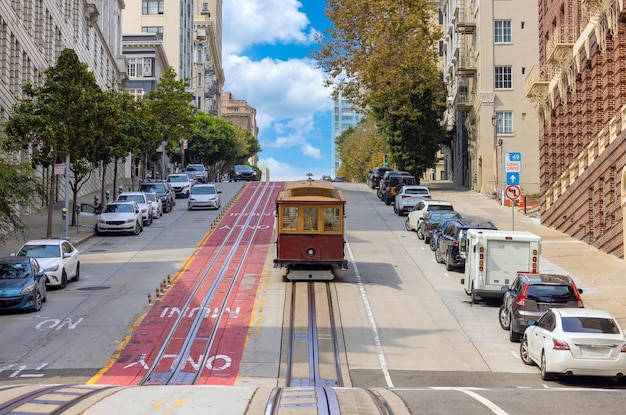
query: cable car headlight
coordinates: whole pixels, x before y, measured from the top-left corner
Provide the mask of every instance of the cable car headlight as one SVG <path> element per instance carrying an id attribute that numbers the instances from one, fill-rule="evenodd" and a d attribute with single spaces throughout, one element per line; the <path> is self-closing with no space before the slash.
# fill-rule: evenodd
<path id="1" fill-rule="evenodd" d="M 314 248 L 310 247 L 306 249 L 306 252 L 307 256 L 312 257 L 314 256 L 316 252 Z"/>

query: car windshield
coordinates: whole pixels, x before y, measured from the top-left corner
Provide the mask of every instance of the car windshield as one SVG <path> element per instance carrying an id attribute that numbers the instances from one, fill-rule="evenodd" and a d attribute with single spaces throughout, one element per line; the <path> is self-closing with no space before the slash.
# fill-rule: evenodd
<path id="1" fill-rule="evenodd" d="M 126 213 L 130 213 L 134 212 L 133 206 L 130 204 L 110 204 L 105 207 L 103 214 L 104 213 L 121 213 L 119 212 Z"/>
<path id="2" fill-rule="evenodd" d="M 160 183 L 152 183 L 150 184 L 143 184 L 141 185 L 139 190 L 143 192 L 165 192 L 164 184 Z"/>
<path id="3" fill-rule="evenodd" d="M 146 193 L 146 196 L 149 201 L 154 201 L 155 203 L 158 199 L 157 200 L 157 195 L 154 193 Z"/>
<path id="4" fill-rule="evenodd" d="M 188 165 L 186 168 L 187 171 L 202 171 L 204 170 L 203 166 L 192 165 Z"/>
<path id="5" fill-rule="evenodd" d="M 168 182 L 187 182 L 189 179 L 190 178 L 186 175 L 178 175 L 174 176 L 169 176 L 167 179 Z"/>
<path id="6" fill-rule="evenodd" d="M 427 189 L 411 188 L 405 188 L 404 194 L 415 195 L 425 195 L 429 194 L 429 191 Z"/>
<path id="7" fill-rule="evenodd" d="M 37 245 L 27 245 L 23 246 L 17 254 L 17 256 L 27 257 L 42 258 L 56 258 L 60 257 L 60 249 L 59 245 L 35 244 Z"/>
<path id="8" fill-rule="evenodd" d="M 191 193 L 194 194 L 216 194 L 216 190 L 215 187 L 211 186 L 194 186 L 192 189 Z"/>
<path id="9" fill-rule="evenodd" d="M 141 195 L 120 195 L 118 198 L 119 201 L 134 201 L 138 203 L 145 203 L 145 198 Z"/>
<path id="10" fill-rule="evenodd" d="M 20 279 L 27 278 L 29 275 L 27 264 L 23 263 L 12 263 L 8 264 L 0 264 L 0 279 Z"/>
<path id="11" fill-rule="evenodd" d="M 562 323 L 563 331 L 577 333 L 592 333 L 615 334 L 619 334 L 620 332 L 617 324 L 613 319 L 596 317 L 585 317 L 579 316 L 577 317 L 562 317 Z"/>
<path id="12" fill-rule="evenodd" d="M 457 218 L 461 216 L 457 212 L 449 211 L 435 211 L 430 214 L 429 218 L 431 222 L 439 222 L 445 219 L 452 218 Z"/>
<path id="13" fill-rule="evenodd" d="M 237 165 L 236 167 L 235 165 L 235 170 L 238 171 L 243 172 L 247 172 L 252 171 L 252 168 L 246 165 Z"/>

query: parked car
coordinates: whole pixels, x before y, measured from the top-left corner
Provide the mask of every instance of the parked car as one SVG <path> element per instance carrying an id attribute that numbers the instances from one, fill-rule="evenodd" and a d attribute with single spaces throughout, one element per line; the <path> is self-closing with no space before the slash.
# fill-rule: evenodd
<path id="1" fill-rule="evenodd" d="M 406 171 L 389 170 L 384 173 L 379 183 L 379 186 L 377 192 L 377 197 L 384 201 L 383 197 L 386 191 L 387 187 L 389 183 L 389 178 L 394 175 L 406 175 L 410 176 L 410 173 Z"/>
<path id="2" fill-rule="evenodd" d="M 198 184 L 192 188 L 191 193 L 188 199 L 188 210 L 199 207 L 210 207 L 218 210 L 221 206 L 221 197 L 220 199 L 221 190 L 213 184 Z"/>
<path id="3" fill-rule="evenodd" d="M 165 182 L 142 182 L 137 190 L 143 192 L 156 192 L 161 199 L 163 213 L 168 213 L 172 210 L 175 205 L 176 194 L 169 183 Z"/>
<path id="4" fill-rule="evenodd" d="M 235 165 L 231 171 L 230 175 L 230 181 L 236 181 L 234 182 L 243 181 L 253 181 L 257 180 L 256 173 L 252 167 L 247 165 Z"/>
<path id="5" fill-rule="evenodd" d="M 332 181 L 332 177 L 328 175 L 323 175 L 321 179 L 321 180 L 326 181 Z"/>
<path id="6" fill-rule="evenodd" d="M 167 181 L 170 185 L 174 191 L 176 197 L 183 197 L 187 198 L 189 196 L 191 189 L 193 185 L 193 182 L 187 174 L 183 173 L 177 173 L 175 174 L 171 174 L 167 177 Z"/>
<path id="7" fill-rule="evenodd" d="M 147 198 L 151 205 L 152 211 L 152 217 L 153 219 L 157 218 L 157 219 L 161 217 L 163 212 L 162 203 L 161 199 L 157 193 L 155 192 L 144 192 Z"/>
<path id="8" fill-rule="evenodd" d="M 107 203 L 104 207 L 102 212 L 99 217 L 95 230 L 96 234 L 121 233 L 125 233 L 137 235 L 143 230 L 143 220 L 141 211 L 138 205 L 135 201 L 118 201 Z"/>
<path id="9" fill-rule="evenodd" d="M 439 263 L 445 263 L 447 271 L 451 271 L 455 269 L 464 269 L 465 265 L 465 258 L 460 254 L 459 247 L 460 239 L 464 237 L 468 229 L 498 229 L 495 225 L 489 221 L 473 220 L 467 221 L 453 221 L 449 223 L 443 231 L 438 241 L 438 245 L 435 251 L 435 260 Z"/>
<path id="10" fill-rule="evenodd" d="M 510 341 L 516 342 L 520 340 L 528 325 L 529 320 L 538 320 L 548 308 L 567 308 L 584 307 L 581 297 L 582 289 L 578 289 L 570 276 L 550 273 L 542 273 L 520 272 L 510 285 L 501 287 L 504 293 L 503 302 L 499 310 L 499 321 L 502 328 L 509 331 Z"/>
<path id="11" fill-rule="evenodd" d="M 35 258 L 44 271 L 46 279 L 47 286 L 56 286 L 59 288 L 65 288 L 68 281 L 78 281 L 80 276 L 80 255 L 78 250 L 69 241 L 62 239 L 39 239 L 27 241 L 16 253 L 15 256 L 20 257 L 24 257 Z"/>
<path id="12" fill-rule="evenodd" d="M 143 221 L 143 226 L 150 226 L 153 220 L 152 211 L 152 206 L 145 193 L 143 192 L 124 192 L 118 195 L 117 201 L 132 201 L 136 202 L 140 209 Z"/>
<path id="13" fill-rule="evenodd" d="M 421 233 L 426 244 L 430 244 L 432 236 L 435 230 L 443 220 L 452 218 L 457 219 L 463 218 L 461 214 L 455 211 L 451 210 L 436 210 L 432 211 L 426 211 L 424 214 L 422 219 L 419 224 L 421 228 Z"/>
<path id="14" fill-rule="evenodd" d="M 538 365 L 541 371 L 541 378 L 546 381 L 553 380 L 560 375 L 573 375 L 615 377 L 618 384 L 626 384 L 626 336 L 615 318 L 609 312 L 582 308 L 552 308 L 525 330 L 520 346 L 520 356 L 525 365 Z"/>
<path id="15" fill-rule="evenodd" d="M 389 171 L 393 171 L 393 169 L 389 167 L 376 167 L 369 171 L 368 176 L 366 180 L 366 184 L 372 189 L 378 188 L 381 180 L 385 172 Z"/>
<path id="16" fill-rule="evenodd" d="M 430 245 L 430 250 L 435 251 L 438 245 L 438 241 L 444 229 L 446 228 L 447 224 L 453 221 L 471 221 L 472 219 L 468 217 L 460 217 L 462 218 L 450 217 L 452 218 L 443 219 L 437 226 L 437 227 L 432 230 L 431 234 Z"/>
<path id="17" fill-rule="evenodd" d="M 203 164 L 188 164 L 185 168 L 185 173 L 191 173 L 194 179 L 201 183 L 206 183 L 208 180 L 208 172 Z"/>
<path id="18" fill-rule="evenodd" d="M 425 199 L 431 199 L 431 195 L 428 187 L 417 185 L 405 185 L 400 187 L 395 196 L 394 207 L 394 211 L 398 216 L 402 216 L 407 212 L 408 212 L 416 205 L 418 201 Z"/>
<path id="19" fill-rule="evenodd" d="M 386 205 L 392 204 L 395 200 L 396 195 L 398 191 L 400 191 L 403 186 L 410 185 L 416 185 L 417 182 L 414 176 L 405 174 L 397 175 L 392 174 L 388 176 L 386 184 L 385 191 L 383 192 L 382 199 Z"/>
<path id="20" fill-rule="evenodd" d="M 417 204 L 410 210 L 405 223 L 405 229 L 409 231 L 416 231 L 419 239 L 423 239 L 424 236 L 420 227 L 420 223 L 423 218 L 423 216 L 426 211 L 441 210 L 453 211 L 454 208 L 451 202 L 440 200 L 425 199 L 417 202 Z"/>
<path id="21" fill-rule="evenodd" d="M 343 176 L 337 176 L 331 181 L 336 182 L 346 182 L 346 178 Z"/>
<path id="22" fill-rule="evenodd" d="M 24 310 L 39 311 L 42 307 L 43 302 L 47 301 L 46 279 L 43 269 L 35 258 L 22 257 L 10 256 L 12 257 L 0 258 L 0 309 L 7 310 Z"/>

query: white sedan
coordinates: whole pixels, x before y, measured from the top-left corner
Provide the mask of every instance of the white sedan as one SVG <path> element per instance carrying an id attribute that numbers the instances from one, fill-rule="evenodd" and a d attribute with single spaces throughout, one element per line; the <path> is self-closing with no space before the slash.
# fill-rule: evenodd
<path id="1" fill-rule="evenodd" d="M 221 206 L 221 197 L 220 199 L 221 190 L 213 184 L 199 184 L 192 187 L 188 200 L 188 210 L 198 207 L 210 207 L 214 209 L 219 209 Z"/>
<path id="2" fill-rule="evenodd" d="M 552 380 L 561 375 L 571 375 L 615 377 L 620 385 L 626 382 L 626 337 L 614 317 L 605 311 L 582 308 L 551 308 L 535 324 L 531 324 L 525 331 L 520 348 L 521 360 L 528 365 L 538 365 L 541 370 L 542 380 Z"/>
<path id="3" fill-rule="evenodd" d="M 25 257 L 36 258 L 43 270 L 46 276 L 46 285 L 64 288 L 69 280 L 78 281 L 80 274 L 80 256 L 78 251 L 69 241 L 62 239 L 39 239 L 26 242 L 15 255 L 19 257 Z"/>
<path id="4" fill-rule="evenodd" d="M 411 209 L 405 222 L 405 227 L 407 231 L 414 231 L 418 232 L 418 237 L 420 236 L 421 230 L 420 224 L 426 211 L 441 210 L 447 210 L 451 211 L 454 210 L 452 203 L 446 201 L 425 199 L 417 202 L 417 204 Z M 423 233 L 420 238 L 421 240 L 423 237 Z"/>

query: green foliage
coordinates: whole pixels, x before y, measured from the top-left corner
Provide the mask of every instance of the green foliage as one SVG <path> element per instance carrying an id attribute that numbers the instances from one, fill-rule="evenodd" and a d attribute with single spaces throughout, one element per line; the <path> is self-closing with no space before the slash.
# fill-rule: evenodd
<path id="1" fill-rule="evenodd" d="M 437 11 L 432 0 L 328 0 L 327 15 L 334 25 L 318 41 L 320 48 L 315 57 L 328 76 L 327 84 L 334 87 L 335 94 L 339 95 L 363 109 L 370 109 L 379 129 L 390 145 L 390 156 L 399 168 L 407 170 L 419 177 L 424 170 L 434 165 L 439 144 L 445 137 L 445 132 L 440 123 L 445 106 L 446 89 L 437 66 L 438 59 L 437 46 L 440 35 L 437 22 Z"/>
<path id="2" fill-rule="evenodd" d="M 235 161 L 239 154 L 237 138 L 235 128 L 229 123 L 224 120 L 198 111 L 195 116 L 194 122 L 191 129 L 186 159 L 194 163 L 201 163 L 209 166 L 217 163 L 223 160 L 228 160 Z"/>
<path id="3" fill-rule="evenodd" d="M 13 234 L 17 237 L 24 237 L 24 231 L 27 227 L 21 220 L 18 207 L 27 208 L 34 208 L 36 197 L 40 195 L 42 190 L 39 185 L 36 179 L 31 165 L 27 163 L 14 164 L 0 157 L 0 242 L 4 242 L 8 234 Z"/>

